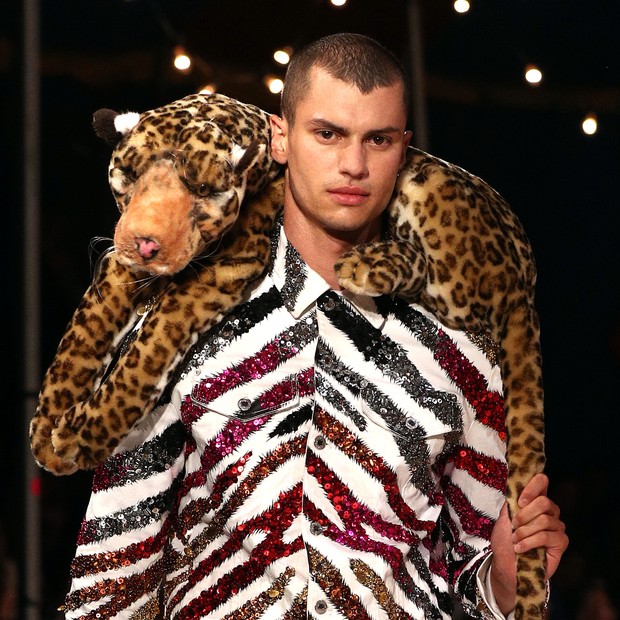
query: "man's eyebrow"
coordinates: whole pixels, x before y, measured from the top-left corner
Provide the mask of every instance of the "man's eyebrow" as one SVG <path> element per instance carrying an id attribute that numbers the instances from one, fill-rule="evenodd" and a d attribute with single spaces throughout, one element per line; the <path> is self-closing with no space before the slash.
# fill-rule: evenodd
<path id="1" fill-rule="evenodd" d="M 314 118 L 308 121 L 309 128 L 323 129 L 333 131 L 342 135 L 347 135 L 351 132 L 346 127 L 340 126 L 326 119 L 320 118 Z M 385 126 L 368 131 L 365 135 L 369 136 L 371 135 L 397 133 L 402 133 L 402 129 L 392 126 Z"/>
<path id="2" fill-rule="evenodd" d="M 330 130 L 341 134 L 346 135 L 350 132 L 346 128 L 338 125 L 326 119 L 320 118 L 312 118 L 308 123 L 308 127 L 312 128 Z"/>

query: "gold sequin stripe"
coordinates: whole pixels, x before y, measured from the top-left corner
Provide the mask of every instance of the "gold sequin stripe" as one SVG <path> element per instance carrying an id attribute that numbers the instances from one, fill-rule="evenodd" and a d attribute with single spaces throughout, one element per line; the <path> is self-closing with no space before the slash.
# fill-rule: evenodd
<path id="1" fill-rule="evenodd" d="M 310 569 L 313 580 L 316 581 L 321 588 L 328 596 L 331 602 L 343 616 L 351 620 L 371 620 L 358 595 L 352 593 L 349 587 L 344 581 L 338 569 L 314 548 L 307 546 L 310 563 Z"/>
<path id="2" fill-rule="evenodd" d="M 143 606 L 131 615 L 129 620 L 157 620 L 161 618 L 159 605 L 157 599 L 151 599 Z"/>
<path id="3" fill-rule="evenodd" d="M 385 584 L 373 570 L 363 561 L 353 558 L 350 562 L 350 566 L 360 583 L 370 589 L 378 603 L 385 612 L 390 620 L 411 620 L 411 616 L 402 609 L 394 600 L 392 595 L 388 590 Z"/>
<path id="4" fill-rule="evenodd" d="M 225 616 L 222 620 L 257 620 L 265 611 L 265 610 L 283 597 L 286 586 L 295 572 L 294 568 L 288 567 L 280 576 L 276 578 L 268 589 L 246 603 L 238 609 Z"/>
<path id="5" fill-rule="evenodd" d="M 494 366 L 498 365 L 499 361 L 499 346 L 490 335 L 485 332 L 476 333 L 467 331 L 466 334 L 468 338 L 485 356 L 491 365 Z"/>
<path id="6" fill-rule="evenodd" d="M 161 559 L 143 572 L 124 577 L 119 577 L 115 579 L 107 579 L 68 594 L 66 598 L 65 610 L 73 611 L 82 606 L 105 598 L 112 597 L 108 602 L 80 618 L 80 620 L 98 620 L 113 617 L 144 595 L 155 591 L 162 578 L 165 560 Z"/>
<path id="7" fill-rule="evenodd" d="M 281 620 L 298 620 L 306 615 L 307 611 L 307 602 L 308 588 L 306 586 L 295 598 L 289 611 L 288 611 L 283 615 Z"/>

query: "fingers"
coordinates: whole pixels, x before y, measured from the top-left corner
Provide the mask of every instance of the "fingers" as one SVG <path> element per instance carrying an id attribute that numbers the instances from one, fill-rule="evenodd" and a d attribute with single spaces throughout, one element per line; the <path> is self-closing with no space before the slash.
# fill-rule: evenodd
<path id="1" fill-rule="evenodd" d="M 530 549 L 541 546 L 548 547 L 555 547 L 564 545 L 565 531 L 565 525 L 559 518 L 559 510 L 556 506 L 552 514 L 544 513 L 538 515 L 532 520 L 516 528 L 513 533 L 512 539 L 515 544 L 515 551 L 521 553 Z"/>
<path id="2" fill-rule="evenodd" d="M 546 496 L 549 484 L 549 478 L 544 474 L 540 473 L 535 475 L 525 487 L 520 496 L 518 502 L 519 506 L 522 508 L 541 495 Z"/>
<path id="3" fill-rule="evenodd" d="M 560 518 L 560 508 L 546 496 L 549 482 L 547 476 L 538 473 L 528 484 L 523 491 L 519 499 L 521 509 L 512 522 L 513 527 L 512 540 L 516 553 L 523 553 L 532 549 L 541 547 L 546 548 L 548 576 L 552 575 L 555 571 L 562 555 L 568 546 L 568 538 L 565 532 L 565 525 Z"/>

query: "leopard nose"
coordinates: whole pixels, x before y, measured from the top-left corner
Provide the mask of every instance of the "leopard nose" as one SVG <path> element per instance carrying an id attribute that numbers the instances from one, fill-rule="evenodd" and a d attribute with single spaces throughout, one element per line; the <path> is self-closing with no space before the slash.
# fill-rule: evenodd
<path id="1" fill-rule="evenodd" d="M 141 258 L 148 260 L 155 258 L 161 249 L 159 243 L 153 239 L 146 237 L 136 237 L 135 240 L 137 250 Z"/>

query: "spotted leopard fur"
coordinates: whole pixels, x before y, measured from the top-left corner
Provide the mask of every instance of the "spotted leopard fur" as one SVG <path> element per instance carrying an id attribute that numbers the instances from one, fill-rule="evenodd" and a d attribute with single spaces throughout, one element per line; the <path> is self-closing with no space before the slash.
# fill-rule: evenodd
<path id="1" fill-rule="evenodd" d="M 516 515 L 518 495 L 533 475 L 543 470 L 545 464 L 542 373 L 538 316 L 534 306 L 535 264 L 530 245 L 520 223 L 503 198 L 482 180 L 454 165 L 412 148 L 397 182 L 394 197 L 388 209 L 390 241 L 356 247 L 339 260 L 336 267 L 341 285 L 349 290 L 375 295 L 396 293 L 419 301 L 449 327 L 473 331 L 488 330 L 500 346 L 500 362 L 503 378 L 508 437 L 507 454 L 509 469 L 507 495 L 510 513 Z M 516 619 L 543 619 L 546 597 L 544 549 L 518 555 L 518 573 Z"/>
<path id="2" fill-rule="evenodd" d="M 111 143 L 120 140 L 113 151 L 109 172 L 110 184 L 121 214 L 115 233 L 115 251 L 106 258 L 71 321 L 43 381 L 37 410 L 30 425 L 31 447 L 37 463 L 55 474 L 66 474 L 96 466 L 108 456 L 132 427 L 153 409 L 176 366 L 197 337 L 242 300 L 251 283 L 261 275 L 268 261 L 270 233 L 280 207 L 283 181 L 278 165 L 272 160 L 269 147 L 269 117 L 264 111 L 220 95 L 193 95 L 138 116 L 121 118 L 111 111 L 100 111 L 95 118 L 96 130 Z M 149 308 L 132 340 L 119 351 L 119 346 L 143 309 Z M 219 243 L 216 254 L 195 265 L 189 262 L 205 251 L 211 252 L 215 241 Z M 103 376 L 115 353 L 118 358 L 110 373 Z M 246 193 L 254 195 L 240 211 Z"/>

